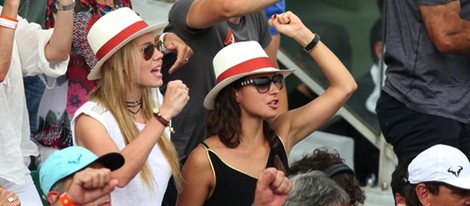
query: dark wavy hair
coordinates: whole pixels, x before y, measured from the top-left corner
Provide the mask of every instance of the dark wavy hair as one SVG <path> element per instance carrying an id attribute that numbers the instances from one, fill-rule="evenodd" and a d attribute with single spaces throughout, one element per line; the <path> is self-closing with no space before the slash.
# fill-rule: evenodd
<path id="1" fill-rule="evenodd" d="M 218 135 L 222 143 L 229 148 L 233 148 L 237 147 L 240 143 L 240 136 L 242 132 L 240 118 L 241 120 L 241 110 L 235 96 L 235 91 L 240 88 L 237 85 L 244 79 L 240 79 L 222 89 L 219 93 L 215 99 L 214 106 L 214 110 L 209 110 L 206 121 L 205 128 L 209 136 Z M 263 122 L 263 132 L 265 137 L 268 141 L 272 149 L 278 142 L 276 136 L 265 119 Z"/>
<path id="2" fill-rule="evenodd" d="M 290 166 L 288 174 L 290 175 L 294 175 L 298 173 L 304 173 L 310 170 L 318 170 L 323 171 L 333 165 L 338 164 L 344 164 L 344 160 L 342 159 L 337 151 L 330 152 L 325 148 L 316 148 L 311 155 L 305 156 L 301 159 L 295 162 Z M 363 204 L 365 200 L 365 196 L 363 191 L 361 189 L 359 184 L 354 175 L 350 172 L 338 172 L 330 177 L 344 189 L 348 195 L 350 199 L 350 205 L 356 205 Z"/>
<path id="3" fill-rule="evenodd" d="M 405 197 L 405 193 L 404 188 L 409 184 L 408 177 L 408 167 L 411 162 L 416 156 L 417 155 L 412 155 L 402 163 L 398 165 L 394 171 L 393 170 L 392 176 L 391 183 L 390 183 L 393 195 L 395 196 L 396 193 L 400 194 L 401 196 Z M 396 204 L 396 200 L 394 197 L 395 202 Z"/>

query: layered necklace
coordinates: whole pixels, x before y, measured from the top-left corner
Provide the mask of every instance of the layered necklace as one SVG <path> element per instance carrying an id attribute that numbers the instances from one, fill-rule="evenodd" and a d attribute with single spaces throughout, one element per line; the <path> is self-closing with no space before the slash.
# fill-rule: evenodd
<path id="1" fill-rule="evenodd" d="M 140 100 L 134 101 L 126 101 L 127 110 L 132 114 L 133 118 L 133 119 L 137 119 L 136 118 L 137 113 L 141 110 L 142 102 L 142 98 L 138 99 Z"/>

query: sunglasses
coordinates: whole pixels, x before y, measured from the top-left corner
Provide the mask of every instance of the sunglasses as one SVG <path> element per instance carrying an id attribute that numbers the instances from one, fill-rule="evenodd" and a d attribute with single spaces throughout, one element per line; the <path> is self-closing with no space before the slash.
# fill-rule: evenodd
<path id="1" fill-rule="evenodd" d="M 284 85 L 284 76 L 281 74 L 277 74 L 271 77 L 271 78 L 266 76 L 262 76 L 251 79 L 245 80 L 239 83 L 240 88 L 241 87 L 246 86 L 252 84 L 254 84 L 258 92 L 262 94 L 266 93 L 270 90 L 271 86 L 271 83 L 275 83 L 273 84 L 281 91 Z"/>
<path id="2" fill-rule="evenodd" d="M 154 54 L 155 50 L 155 47 L 159 52 L 161 47 L 161 42 L 159 41 L 155 44 L 150 43 L 146 45 L 143 49 L 143 56 L 146 61 L 150 60 Z"/>

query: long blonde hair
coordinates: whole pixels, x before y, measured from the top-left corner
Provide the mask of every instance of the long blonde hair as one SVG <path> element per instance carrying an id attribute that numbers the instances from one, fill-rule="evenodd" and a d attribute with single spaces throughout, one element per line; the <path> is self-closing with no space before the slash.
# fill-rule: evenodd
<path id="1" fill-rule="evenodd" d="M 116 52 L 106 63 L 102 65 L 101 72 L 102 78 L 94 90 L 90 92 L 89 99 L 98 103 L 104 106 L 112 113 L 118 124 L 126 145 L 135 139 L 140 132 L 127 109 L 126 104 L 128 92 L 139 88 L 137 78 L 139 74 L 136 68 L 139 68 L 139 57 L 140 53 L 134 42 L 130 42 Z M 170 165 L 175 182 L 176 188 L 180 191 L 182 184 L 182 177 L 180 171 L 180 166 L 179 161 L 175 147 L 167 136 L 163 131 L 161 136 L 158 140 L 157 144 Z M 155 94 L 151 93 L 156 91 L 151 88 L 142 88 L 142 110 L 144 117 L 147 121 L 153 118 L 153 108 L 159 106 L 153 99 Z M 152 188 L 151 183 L 155 181 L 151 169 L 146 162 L 141 169 L 140 173 L 147 187 Z"/>

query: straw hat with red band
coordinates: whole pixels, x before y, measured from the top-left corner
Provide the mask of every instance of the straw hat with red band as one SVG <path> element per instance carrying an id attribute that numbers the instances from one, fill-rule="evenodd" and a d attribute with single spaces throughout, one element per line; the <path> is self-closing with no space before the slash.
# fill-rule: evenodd
<path id="1" fill-rule="evenodd" d="M 213 60 L 213 65 L 216 78 L 216 85 L 206 96 L 204 100 L 204 107 L 209 110 L 212 110 L 214 106 L 214 101 L 218 94 L 223 88 L 237 80 L 250 75 L 265 73 L 281 73 L 285 77 L 293 72 L 295 70 L 281 70 L 274 67 L 265 51 L 257 41 L 245 41 L 243 42 L 238 42 L 227 46 L 217 53 Z"/>
<path id="2" fill-rule="evenodd" d="M 93 24 L 87 36 L 88 41 L 98 60 L 97 64 L 93 68 L 88 76 L 88 80 L 95 80 L 101 78 L 100 70 L 102 65 L 119 49 L 129 42 L 138 37 L 149 32 L 160 33 L 167 24 L 167 23 L 156 24 L 154 25 L 149 25 L 134 11 L 127 7 L 123 7 L 108 13 Z"/>

